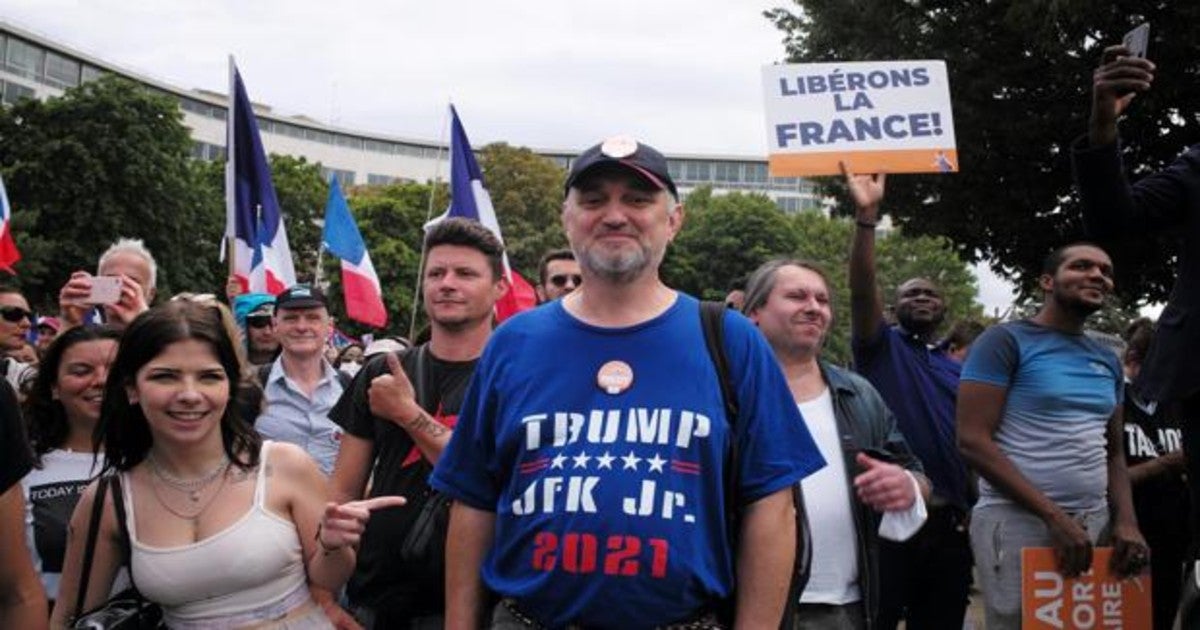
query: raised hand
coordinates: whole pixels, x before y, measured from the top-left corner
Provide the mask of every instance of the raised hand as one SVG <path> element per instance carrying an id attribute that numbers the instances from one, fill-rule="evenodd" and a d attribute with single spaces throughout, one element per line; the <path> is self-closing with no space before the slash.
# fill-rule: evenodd
<path id="1" fill-rule="evenodd" d="M 367 392 L 370 411 L 374 415 L 402 425 L 410 421 L 421 411 L 415 399 L 415 391 L 403 369 L 397 356 L 393 353 L 388 353 L 386 357 L 389 372 L 376 377 L 371 382 Z"/>
<path id="2" fill-rule="evenodd" d="M 869 223 L 875 223 L 878 219 L 879 206 L 884 196 L 886 175 L 882 173 L 866 174 L 854 174 L 845 162 L 839 162 L 840 169 L 845 177 L 850 196 L 856 207 L 856 220 Z"/>
<path id="3" fill-rule="evenodd" d="M 1116 122 L 1138 92 L 1149 91 L 1154 77 L 1155 65 L 1147 59 L 1131 56 L 1129 49 L 1122 45 L 1108 46 L 1103 53 L 1101 66 L 1093 72 L 1093 101 L 1089 132 L 1089 141 L 1094 147 L 1109 144 L 1116 140 Z"/>

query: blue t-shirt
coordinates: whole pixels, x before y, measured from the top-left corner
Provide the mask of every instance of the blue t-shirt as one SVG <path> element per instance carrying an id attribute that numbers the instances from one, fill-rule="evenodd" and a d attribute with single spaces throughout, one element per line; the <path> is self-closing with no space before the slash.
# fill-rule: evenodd
<path id="1" fill-rule="evenodd" d="M 969 509 L 973 498 L 967 480 L 966 468 L 958 451 L 956 438 L 955 411 L 961 366 L 941 349 L 928 347 L 922 340 L 882 323 L 872 338 L 853 342 L 854 368 L 876 388 L 896 417 L 897 425 L 914 453 L 921 461 L 930 480 L 935 494 L 963 510 Z"/>
<path id="2" fill-rule="evenodd" d="M 590 327 L 567 313 L 558 301 L 516 316 L 495 331 L 478 364 L 452 438 L 431 476 L 431 485 L 466 505 L 496 513 L 495 537 L 482 571 L 488 588 L 518 601 L 522 609 L 550 628 L 576 623 L 586 626 L 640 628 L 676 622 L 733 591 L 735 567 L 726 525 L 725 474 L 731 444 L 737 442 L 739 499 L 746 504 L 788 487 L 824 465 L 765 340 L 744 317 L 732 313 L 725 318 L 725 343 L 741 410 L 732 432 L 726 419 L 717 375 L 704 342 L 697 300 L 681 293 L 670 309 L 652 320 L 626 328 Z M 596 384 L 601 366 L 616 359 L 632 368 L 632 384 L 623 392 L 611 395 Z"/>
<path id="3" fill-rule="evenodd" d="M 1116 353 L 1083 334 L 1069 334 L 1025 320 L 1002 324 L 988 329 L 975 342 L 962 371 L 962 380 L 1001 386 L 1007 390 L 1002 418 L 994 436 L 995 443 L 1023 475 L 1049 499 L 1069 512 L 1099 509 L 1106 505 L 1107 485 L 1107 426 L 1118 404 L 1123 401 L 1123 375 Z M 981 477 L 979 506 L 1013 502 L 1009 497 Z"/>

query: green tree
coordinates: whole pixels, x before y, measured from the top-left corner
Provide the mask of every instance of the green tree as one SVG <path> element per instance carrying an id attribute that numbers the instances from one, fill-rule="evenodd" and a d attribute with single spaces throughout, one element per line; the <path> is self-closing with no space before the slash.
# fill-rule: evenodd
<path id="1" fill-rule="evenodd" d="M 500 224 L 510 262 L 530 283 L 537 283 L 536 274 L 539 260 L 546 251 L 566 246 L 566 240 L 561 225 L 560 217 L 563 192 L 564 171 L 552 161 L 526 148 L 510 146 L 504 143 L 494 143 L 483 148 L 478 155 L 480 166 Z"/>
<path id="2" fill-rule="evenodd" d="M 317 253 L 321 243 L 322 228 L 329 187 L 322 175 L 320 163 L 309 163 L 304 157 L 270 154 L 269 161 L 273 181 L 287 232 L 298 282 L 311 282 L 316 265 Z"/>
<path id="3" fill-rule="evenodd" d="M 224 217 L 207 202 L 200 171 L 189 158 L 192 144 L 175 99 L 112 76 L 68 90 L 62 97 L 24 101 L 0 110 L 0 163 L 13 211 L 14 233 L 24 258 L 17 266 L 19 281 L 33 303 L 41 309 L 55 309 L 59 288 L 75 269 L 94 270 L 99 255 L 119 236 L 142 238 L 158 260 L 160 296 L 183 290 L 215 290 L 222 285 L 216 260 Z M 198 255 L 211 252 L 212 264 L 196 264 Z"/>
<path id="4" fill-rule="evenodd" d="M 1154 25 L 1150 54 L 1160 69 L 1152 92 L 1138 97 L 1122 129 L 1127 162 L 1146 170 L 1159 170 L 1186 146 L 1200 141 L 1200 115 L 1180 105 L 1200 101 L 1200 65 L 1195 64 L 1195 41 L 1200 38 L 1200 4 L 1165 1 L 1094 3 L 1076 0 L 955 3 L 942 0 L 795 0 L 794 6 L 765 13 L 782 32 L 788 61 L 805 62 L 905 59 L 945 59 L 948 65 L 961 172 L 952 176 L 913 175 L 889 179 L 886 209 L 907 233 L 949 237 L 960 257 L 970 261 L 989 259 L 996 271 L 1019 280 L 1027 292 L 1033 289 L 1042 258 L 1049 250 L 1083 236 L 1070 170 L 1070 143 L 1085 131 L 1090 101 L 1090 77 L 1104 47 L 1121 41 L 1122 34 L 1145 20 Z M 1118 287 L 1127 301 L 1164 300 L 1173 282 L 1173 244 L 1162 240 L 1144 243 L 1118 266 Z"/>
<path id="5" fill-rule="evenodd" d="M 850 361 L 849 326 L 848 255 L 854 223 L 844 218 L 830 219 L 817 210 L 787 215 L 781 214 L 771 200 L 761 195 L 734 194 L 714 196 L 708 188 L 699 188 L 684 200 L 688 212 L 683 229 L 670 248 L 663 266 L 663 277 L 669 285 L 707 299 L 721 299 L 734 279 L 747 275 L 770 258 L 793 257 L 815 263 L 829 275 L 833 297 L 834 325 L 822 356 L 831 361 L 845 365 Z M 974 277 L 946 239 L 935 237 L 910 237 L 897 230 L 879 239 L 877 252 L 878 276 L 885 303 L 890 302 L 898 284 L 916 275 L 933 279 L 943 287 L 947 306 L 947 325 L 963 317 L 979 316 L 982 307 L 976 302 L 977 287 Z"/>
<path id="6" fill-rule="evenodd" d="M 770 257 L 797 250 L 798 242 L 795 233 L 787 219 L 770 199 L 761 195 L 732 194 L 715 196 L 705 187 L 687 196 L 684 227 L 675 240 L 664 262 L 662 273 L 668 284 L 704 299 L 722 299 L 735 279 L 742 278 Z"/>

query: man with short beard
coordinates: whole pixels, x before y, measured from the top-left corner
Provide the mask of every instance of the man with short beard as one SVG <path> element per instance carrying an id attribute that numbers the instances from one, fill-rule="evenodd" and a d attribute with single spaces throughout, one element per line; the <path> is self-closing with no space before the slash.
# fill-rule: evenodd
<path id="1" fill-rule="evenodd" d="M 1149 564 L 1148 548 L 1138 528 L 1124 456 L 1122 406 L 1124 376 L 1116 354 L 1082 332 L 1086 318 L 1101 308 L 1113 288 L 1111 259 L 1103 250 L 1085 242 L 1059 248 L 1047 256 L 1039 282 L 1045 302 L 1033 318 L 996 325 L 977 338 L 963 368 L 957 415 L 958 441 L 964 457 L 980 475 L 979 500 L 972 512 L 970 530 L 990 630 L 1018 629 L 1021 625 L 1021 549 L 1032 547 L 1054 547 L 1060 572 L 1069 579 L 1091 569 L 1093 548 L 1102 532 L 1111 527 L 1112 568 L 1119 577 L 1138 573 Z"/>
<path id="2" fill-rule="evenodd" d="M 850 257 L 851 325 L 854 366 L 879 392 L 896 417 L 898 427 L 921 462 L 932 485 L 928 518 L 920 533 L 904 543 L 880 542 L 881 599 L 877 626 L 892 630 L 903 617 L 911 630 L 961 629 L 968 602 L 972 559 L 966 526 L 973 495 L 955 440 L 955 409 L 961 364 L 935 343 L 935 334 L 945 315 L 945 305 L 939 288 L 926 278 L 912 278 L 899 285 L 894 302 L 895 325 L 889 325 L 884 318 L 882 295 L 876 281 L 875 231 L 885 187 L 884 175 L 854 175 L 846 172 L 848 188 L 856 208 L 855 229 Z"/>
<path id="3" fill-rule="evenodd" d="M 442 628 L 445 583 L 441 550 L 446 530 L 421 524 L 423 513 L 445 524 L 444 502 L 437 502 L 426 480 L 451 436 L 469 379 L 492 331 L 494 304 L 509 286 L 502 271 L 503 246 L 494 234 L 479 223 L 457 217 L 438 222 L 426 235 L 422 294 L 431 334 L 429 342 L 400 353 L 387 352 L 371 358 L 356 376 L 353 384 L 329 415 L 345 429 L 332 480 L 333 495 L 340 501 L 362 499 L 370 479 L 370 497 L 400 495 L 409 501 L 403 509 L 375 513 L 364 531 L 355 572 L 346 590 L 355 616 L 366 628 Z M 423 532 L 439 538 L 420 546 L 413 541 Z"/>
<path id="4" fill-rule="evenodd" d="M 744 317 L 722 309 L 724 348 L 740 411 L 727 419 L 717 372 L 707 351 L 698 301 L 664 285 L 658 273 L 667 246 L 683 225 L 684 211 L 662 153 L 629 137 L 615 137 L 586 150 L 574 160 L 565 185 L 562 222 L 581 269 L 583 284 L 565 297 L 511 318 L 492 335 L 467 394 L 458 426 L 434 472 L 431 485 L 454 499 L 447 546 L 447 629 L 473 630 L 490 617 L 493 627 L 719 628 L 717 610 L 736 584 L 736 627 L 778 628 L 783 613 L 797 540 L 791 485 L 823 465 L 765 341 Z M 737 549 L 731 549 L 727 502 L 739 508 Z M 485 586 L 503 599 L 493 610 L 485 610 Z"/>

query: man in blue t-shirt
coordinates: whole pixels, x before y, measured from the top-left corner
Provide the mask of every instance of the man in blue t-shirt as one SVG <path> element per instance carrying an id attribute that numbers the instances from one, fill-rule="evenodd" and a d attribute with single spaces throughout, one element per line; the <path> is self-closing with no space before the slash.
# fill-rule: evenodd
<path id="1" fill-rule="evenodd" d="M 647 628 L 680 624 L 717 628 L 715 609 L 736 590 L 737 627 L 774 628 L 781 622 L 796 543 L 791 485 L 824 465 L 764 339 L 743 316 L 731 313 L 723 319 L 724 345 L 739 406 L 738 418 L 726 418 L 717 372 L 707 352 L 697 301 L 662 284 L 658 271 L 667 246 L 682 226 L 684 213 L 662 154 L 630 138 L 617 136 L 578 155 L 567 178 L 562 221 L 585 282 L 561 299 L 512 318 L 494 333 L 478 363 L 452 439 L 435 468 L 430 484 L 454 499 L 447 545 L 447 629 L 475 629 L 486 615 L 484 587 L 503 598 L 490 617 L 495 627 Z M 740 512 L 737 550 L 731 548 L 727 516 L 729 503 Z"/>
<path id="2" fill-rule="evenodd" d="M 1148 550 L 1134 516 L 1128 473 L 1124 462 L 1122 408 L 1123 374 L 1115 353 L 1082 333 L 1087 316 L 1100 309 L 1113 288 L 1111 259 L 1100 247 L 1081 243 L 1060 248 L 1047 257 L 1039 283 L 1045 297 L 1042 308 L 1030 319 L 999 324 L 981 335 L 975 342 L 962 373 L 957 417 L 959 442 L 964 459 L 980 474 L 980 498 L 972 512 L 971 538 L 986 608 L 988 630 L 1020 629 L 1021 622 L 1021 548 L 1054 547 L 1061 573 L 1070 578 L 1090 569 L 1093 544 L 1112 519 L 1113 569 L 1122 576 L 1136 573 L 1148 566 Z"/>
<path id="3" fill-rule="evenodd" d="M 908 628 L 929 629 L 961 628 L 968 603 L 972 561 L 966 523 L 973 498 L 965 468 L 956 446 L 954 414 L 961 364 L 935 343 L 935 334 L 945 315 L 945 305 L 939 288 L 926 278 L 908 279 L 897 288 L 894 305 L 895 326 L 884 320 L 883 299 L 876 281 L 875 254 L 875 229 L 884 192 L 884 175 L 847 175 L 847 185 L 856 208 L 856 224 L 849 267 L 852 343 L 855 370 L 864 376 L 878 391 L 896 417 L 897 426 L 921 461 L 932 485 L 928 518 L 922 530 L 903 544 L 886 541 L 880 543 L 880 600 L 877 627 L 892 630 L 904 618 Z"/>

